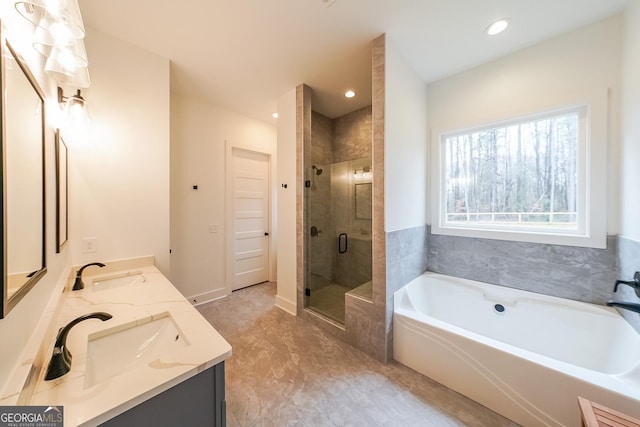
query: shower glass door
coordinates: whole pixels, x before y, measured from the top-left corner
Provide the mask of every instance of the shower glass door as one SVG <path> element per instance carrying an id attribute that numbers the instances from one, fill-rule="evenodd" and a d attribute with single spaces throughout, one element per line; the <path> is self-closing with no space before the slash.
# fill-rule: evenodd
<path id="1" fill-rule="evenodd" d="M 305 307 L 343 325 L 345 318 L 345 294 L 349 292 L 364 298 L 371 298 L 372 226 L 372 174 L 370 157 L 325 165 L 312 165 L 307 168 L 307 180 L 305 184 L 305 222 L 306 226 L 305 265 Z"/>

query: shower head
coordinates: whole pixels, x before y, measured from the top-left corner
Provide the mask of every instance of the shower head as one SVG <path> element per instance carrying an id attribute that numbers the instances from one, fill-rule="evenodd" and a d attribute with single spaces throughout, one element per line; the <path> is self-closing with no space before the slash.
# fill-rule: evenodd
<path id="1" fill-rule="evenodd" d="M 312 169 L 316 171 L 316 175 L 321 175 L 323 171 L 321 168 L 318 168 L 314 165 L 312 165 Z"/>

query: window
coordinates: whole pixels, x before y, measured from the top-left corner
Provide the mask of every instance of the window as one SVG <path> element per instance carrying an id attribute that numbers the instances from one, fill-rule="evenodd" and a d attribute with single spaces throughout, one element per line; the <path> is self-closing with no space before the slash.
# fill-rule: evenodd
<path id="1" fill-rule="evenodd" d="M 445 172 L 444 189 L 446 204 L 445 223 L 455 225 L 480 224 L 498 227 L 505 226 L 567 231 L 577 229 L 577 202 L 578 183 L 577 174 L 580 131 L 578 111 L 508 124 L 496 127 L 444 136 Z"/>
<path id="2" fill-rule="evenodd" d="M 605 235 L 598 237 L 598 242 L 583 241 L 592 237 L 590 195 L 589 134 L 588 108 L 584 106 L 545 113 L 477 127 L 461 131 L 440 132 L 436 155 L 438 172 L 437 187 L 437 221 L 432 224 L 434 233 L 564 244 L 583 246 L 602 247 Z"/>

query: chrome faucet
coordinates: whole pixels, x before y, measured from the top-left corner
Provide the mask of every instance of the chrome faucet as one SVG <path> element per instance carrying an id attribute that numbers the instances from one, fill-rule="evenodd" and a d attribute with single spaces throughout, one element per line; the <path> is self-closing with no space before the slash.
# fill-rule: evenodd
<path id="1" fill-rule="evenodd" d="M 640 313 L 640 304 L 636 303 L 623 302 L 615 301 L 608 301 L 606 306 L 616 307 L 632 311 L 638 313 Z"/>
<path id="2" fill-rule="evenodd" d="M 53 380 L 69 372 L 71 365 L 72 356 L 66 345 L 67 336 L 72 327 L 85 320 L 92 319 L 99 319 L 103 321 L 111 319 L 112 315 L 102 312 L 95 312 L 77 318 L 70 322 L 64 327 L 59 330 L 53 351 L 52 357 L 48 365 L 45 377 L 45 381 Z"/>
<path id="3" fill-rule="evenodd" d="M 87 264 L 82 267 L 77 271 L 75 280 L 74 285 L 72 290 L 74 291 L 83 289 L 84 288 L 84 284 L 82 280 L 82 274 L 85 268 L 89 267 L 90 266 L 94 266 L 105 267 L 105 264 L 98 262 L 94 262 L 96 263 L 91 263 Z"/>

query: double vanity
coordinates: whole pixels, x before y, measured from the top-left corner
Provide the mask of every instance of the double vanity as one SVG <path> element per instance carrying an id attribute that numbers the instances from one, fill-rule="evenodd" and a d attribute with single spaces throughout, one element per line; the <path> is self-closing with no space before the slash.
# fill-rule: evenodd
<path id="1" fill-rule="evenodd" d="M 120 425 L 225 425 L 224 362 L 231 354 L 231 347 L 217 331 L 209 324 L 153 264 L 153 257 L 141 259 L 109 263 L 103 267 L 91 266 L 82 275 L 83 289 L 73 291 L 74 276 L 70 275 L 56 309 L 53 322 L 46 333 L 31 370 L 31 374 L 18 398 L 18 404 L 51 406 L 63 406 L 65 426 Z M 60 367 L 62 350 L 71 352 L 70 369 Z"/>
<path id="2" fill-rule="evenodd" d="M 54 234 L 46 229 L 53 212 L 47 212 L 48 187 L 46 162 L 54 153 L 48 153 L 47 133 L 52 129 L 47 123 L 44 92 L 28 64 L 6 37 L 7 24 L 13 22 L 4 15 L 0 31 L 0 142 L 2 146 L 0 185 L 2 193 L 2 226 L 0 319 L 4 319 L 5 353 L 0 381 L 0 405 L 10 407 L 21 405 L 63 407 L 64 426 L 183 425 L 225 426 L 224 362 L 231 354 L 231 347 L 192 306 L 155 266 L 153 257 L 92 264 L 57 279 L 48 275 L 46 289 L 31 293 L 47 273 L 48 241 Z M 59 254 L 68 240 L 68 154 L 60 129 L 55 129 L 55 250 Z M 44 6 L 29 2 L 16 2 L 15 9 L 25 17 L 42 12 Z M 68 256 L 50 264 L 52 274 L 60 275 Z M 58 86 L 58 104 L 70 101 Z M 16 326 L 25 331 L 17 340 Z M 65 20 L 56 16 L 56 24 Z M 47 86 L 54 83 L 45 78 Z"/>

